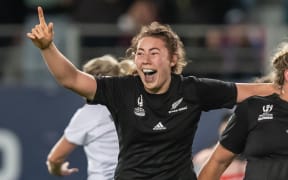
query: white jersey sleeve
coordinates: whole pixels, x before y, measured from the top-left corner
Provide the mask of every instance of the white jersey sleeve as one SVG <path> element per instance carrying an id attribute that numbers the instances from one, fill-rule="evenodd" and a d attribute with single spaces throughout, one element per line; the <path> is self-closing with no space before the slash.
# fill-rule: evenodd
<path id="1" fill-rule="evenodd" d="M 72 118 L 69 124 L 66 128 L 64 134 L 65 138 L 70 142 L 78 145 L 83 146 L 87 158 L 88 164 L 87 170 L 88 176 L 88 180 L 92 179 L 103 180 L 114 180 L 114 173 L 117 163 L 119 148 L 118 139 L 114 123 L 111 114 L 106 106 L 100 105 L 90 105 L 86 104 L 81 108 L 79 108 Z"/>
<path id="2" fill-rule="evenodd" d="M 113 126 L 113 121 L 110 113 L 106 106 L 100 105 L 91 105 L 85 104 L 85 105 L 77 110 L 71 119 L 69 124 L 65 129 L 64 134 L 68 141 L 78 145 L 86 145 L 90 143 L 91 141 L 95 141 L 98 137 L 102 136 L 104 132 L 109 131 L 111 128 L 111 123 Z M 93 130 L 93 134 L 88 132 L 92 132 Z M 97 129 L 97 131 L 94 130 Z"/>

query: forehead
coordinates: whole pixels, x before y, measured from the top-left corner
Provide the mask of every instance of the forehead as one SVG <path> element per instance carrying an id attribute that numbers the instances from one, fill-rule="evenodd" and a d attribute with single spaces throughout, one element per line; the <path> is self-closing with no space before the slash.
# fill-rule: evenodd
<path id="1" fill-rule="evenodd" d="M 160 38 L 154 37 L 144 37 L 140 39 L 137 46 L 137 50 L 141 49 L 146 50 L 153 49 L 151 48 L 156 48 L 161 49 L 166 48 L 164 40 Z"/>

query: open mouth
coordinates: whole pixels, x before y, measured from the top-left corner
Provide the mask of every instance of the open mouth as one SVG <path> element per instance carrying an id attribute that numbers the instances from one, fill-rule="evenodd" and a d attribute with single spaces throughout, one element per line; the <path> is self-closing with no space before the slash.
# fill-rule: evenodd
<path id="1" fill-rule="evenodd" d="M 148 69 L 144 69 L 142 70 L 145 76 L 146 75 L 152 75 L 156 73 L 157 71 L 156 70 Z"/>

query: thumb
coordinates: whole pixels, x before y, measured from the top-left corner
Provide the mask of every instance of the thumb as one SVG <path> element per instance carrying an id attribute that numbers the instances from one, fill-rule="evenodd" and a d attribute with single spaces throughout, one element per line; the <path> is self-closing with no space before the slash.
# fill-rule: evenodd
<path id="1" fill-rule="evenodd" d="M 71 175 L 73 173 L 79 172 L 79 169 L 77 168 L 69 168 L 71 169 L 68 168 L 70 163 L 68 162 L 66 162 L 62 164 L 61 169 L 61 174 L 67 176 L 67 175 Z"/>
<path id="2" fill-rule="evenodd" d="M 79 172 L 79 169 L 77 168 L 72 168 L 68 170 L 70 174 L 71 173 L 74 173 Z"/>

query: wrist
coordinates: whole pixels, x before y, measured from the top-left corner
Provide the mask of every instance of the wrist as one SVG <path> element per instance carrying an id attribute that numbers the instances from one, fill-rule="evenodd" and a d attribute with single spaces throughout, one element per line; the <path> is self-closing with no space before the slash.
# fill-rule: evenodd
<path id="1" fill-rule="evenodd" d="M 53 44 L 53 42 L 52 42 L 47 45 L 40 48 L 42 51 L 47 50 L 52 48 Z"/>
<path id="2" fill-rule="evenodd" d="M 47 161 L 46 165 L 47 163 L 49 173 L 56 176 L 62 176 L 61 169 L 61 165 L 62 167 L 63 162 L 59 162 L 55 163 L 50 161 Z"/>

